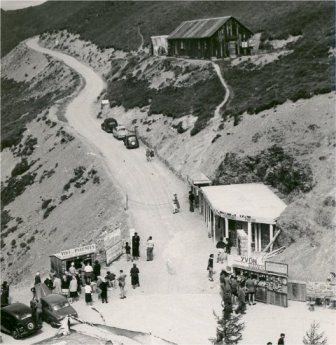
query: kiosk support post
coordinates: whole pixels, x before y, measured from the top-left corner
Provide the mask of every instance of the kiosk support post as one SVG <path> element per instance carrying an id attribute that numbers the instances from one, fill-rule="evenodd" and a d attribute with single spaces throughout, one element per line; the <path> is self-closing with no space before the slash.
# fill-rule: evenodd
<path id="1" fill-rule="evenodd" d="M 273 249 L 273 241 L 274 231 L 273 226 L 271 223 L 269 226 L 269 231 L 270 243 L 272 243 L 270 247 L 270 250 L 272 253 Z"/>
<path id="2" fill-rule="evenodd" d="M 248 232 L 247 236 L 248 234 L 248 257 L 251 257 L 251 241 L 252 233 L 251 226 L 251 222 L 248 222 L 248 226 L 247 228 Z"/>

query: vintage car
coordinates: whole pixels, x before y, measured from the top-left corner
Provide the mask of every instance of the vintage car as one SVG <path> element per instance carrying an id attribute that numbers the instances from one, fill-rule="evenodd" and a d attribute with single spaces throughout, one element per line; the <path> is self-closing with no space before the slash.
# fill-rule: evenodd
<path id="1" fill-rule="evenodd" d="M 114 128 L 118 126 L 118 121 L 113 118 L 106 118 L 101 125 L 101 128 L 108 133 L 112 133 Z"/>
<path id="2" fill-rule="evenodd" d="M 119 125 L 113 129 L 113 133 L 112 131 L 114 137 L 120 140 L 125 138 L 128 133 L 128 130 L 123 126 Z"/>
<path id="3" fill-rule="evenodd" d="M 138 148 L 139 146 L 139 141 L 136 135 L 134 134 L 129 134 L 124 138 L 124 142 L 125 146 L 129 149 L 134 148 Z"/>
<path id="4" fill-rule="evenodd" d="M 32 310 L 27 305 L 20 303 L 14 303 L 7 306 L 1 308 L 1 332 L 8 333 L 12 335 L 14 339 L 19 339 L 24 337 L 35 333 L 42 328 L 42 324 L 37 324 L 34 319 L 32 314 Z"/>
<path id="5" fill-rule="evenodd" d="M 66 297 L 56 294 L 51 294 L 41 298 L 42 308 L 42 316 L 43 320 L 50 324 L 53 327 L 58 327 L 60 324 L 60 320 L 62 320 L 64 316 L 69 315 L 76 317 L 78 317 L 76 310 L 70 305 Z"/>

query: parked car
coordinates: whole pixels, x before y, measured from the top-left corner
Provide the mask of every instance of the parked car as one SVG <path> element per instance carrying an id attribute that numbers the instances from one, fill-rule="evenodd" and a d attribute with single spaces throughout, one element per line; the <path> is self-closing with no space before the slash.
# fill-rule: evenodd
<path id="1" fill-rule="evenodd" d="M 113 129 L 113 136 L 118 139 L 121 140 L 119 139 L 124 139 L 128 133 L 127 129 L 123 126 L 119 125 Z"/>
<path id="2" fill-rule="evenodd" d="M 136 135 L 134 134 L 129 134 L 124 138 L 124 142 L 125 146 L 129 149 L 134 148 L 138 148 L 139 146 L 139 141 Z"/>
<path id="3" fill-rule="evenodd" d="M 48 322 L 51 326 L 56 327 L 60 326 L 60 321 L 64 316 L 69 315 L 76 317 L 78 317 L 76 310 L 70 305 L 66 297 L 56 294 L 51 294 L 47 296 L 42 298 L 41 297 L 42 309 L 42 317 L 44 321 Z"/>
<path id="4" fill-rule="evenodd" d="M 106 118 L 101 125 L 101 128 L 105 131 L 109 133 L 112 133 L 113 129 L 118 126 L 118 123 L 116 119 L 112 118 Z"/>
<path id="5" fill-rule="evenodd" d="M 24 304 L 20 303 L 14 303 L 1 308 L 1 331 L 12 335 L 14 339 L 19 339 L 24 337 L 36 333 L 43 326 L 36 324 L 33 317 L 31 308 Z"/>

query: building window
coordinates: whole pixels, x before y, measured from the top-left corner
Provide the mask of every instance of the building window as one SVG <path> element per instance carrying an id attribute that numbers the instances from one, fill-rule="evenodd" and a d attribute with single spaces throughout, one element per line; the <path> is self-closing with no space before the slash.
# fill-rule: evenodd
<path id="1" fill-rule="evenodd" d="M 202 42 L 198 41 L 198 49 L 201 49 L 201 43 Z"/>
<path id="2" fill-rule="evenodd" d="M 185 47 L 184 42 L 182 41 L 180 41 L 180 49 L 184 49 Z"/>
<path id="3" fill-rule="evenodd" d="M 208 48 L 207 43 L 208 42 L 204 42 L 204 49 L 207 49 Z"/>

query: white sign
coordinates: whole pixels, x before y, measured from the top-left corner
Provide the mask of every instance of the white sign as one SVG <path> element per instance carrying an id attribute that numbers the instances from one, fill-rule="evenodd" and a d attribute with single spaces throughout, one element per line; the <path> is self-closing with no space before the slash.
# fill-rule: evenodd
<path id="1" fill-rule="evenodd" d="M 225 212 L 219 211 L 217 211 L 217 213 L 225 218 L 229 219 L 242 221 L 247 222 L 256 222 L 256 219 L 252 218 L 251 216 L 243 215 L 233 214 Z"/>
<path id="2" fill-rule="evenodd" d="M 96 246 L 95 244 L 91 244 L 86 246 L 74 248 L 67 250 L 62 251 L 59 253 L 55 254 L 56 257 L 62 260 L 79 256 L 83 256 L 89 254 L 95 253 L 96 251 Z"/>
<path id="3" fill-rule="evenodd" d="M 278 273 L 279 274 L 288 275 L 288 265 L 286 264 L 274 262 L 266 261 L 265 264 L 265 269 L 270 272 Z"/>
<path id="4" fill-rule="evenodd" d="M 104 244 L 106 255 L 106 261 L 107 265 L 108 265 L 116 259 L 121 255 L 122 255 L 122 247 L 121 232 L 120 228 L 115 228 L 114 231 L 108 234 L 104 237 Z"/>
<path id="5" fill-rule="evenodd" d="M 249 257 L 238 255 L 228 255 L 228 266 L 234 267 L 247 268 L 252 269 L 257 271 L 261 271 L 265 272 L 265 267 L 264 263 L 263 258 L 262 256 L 253 257 Z"/>

